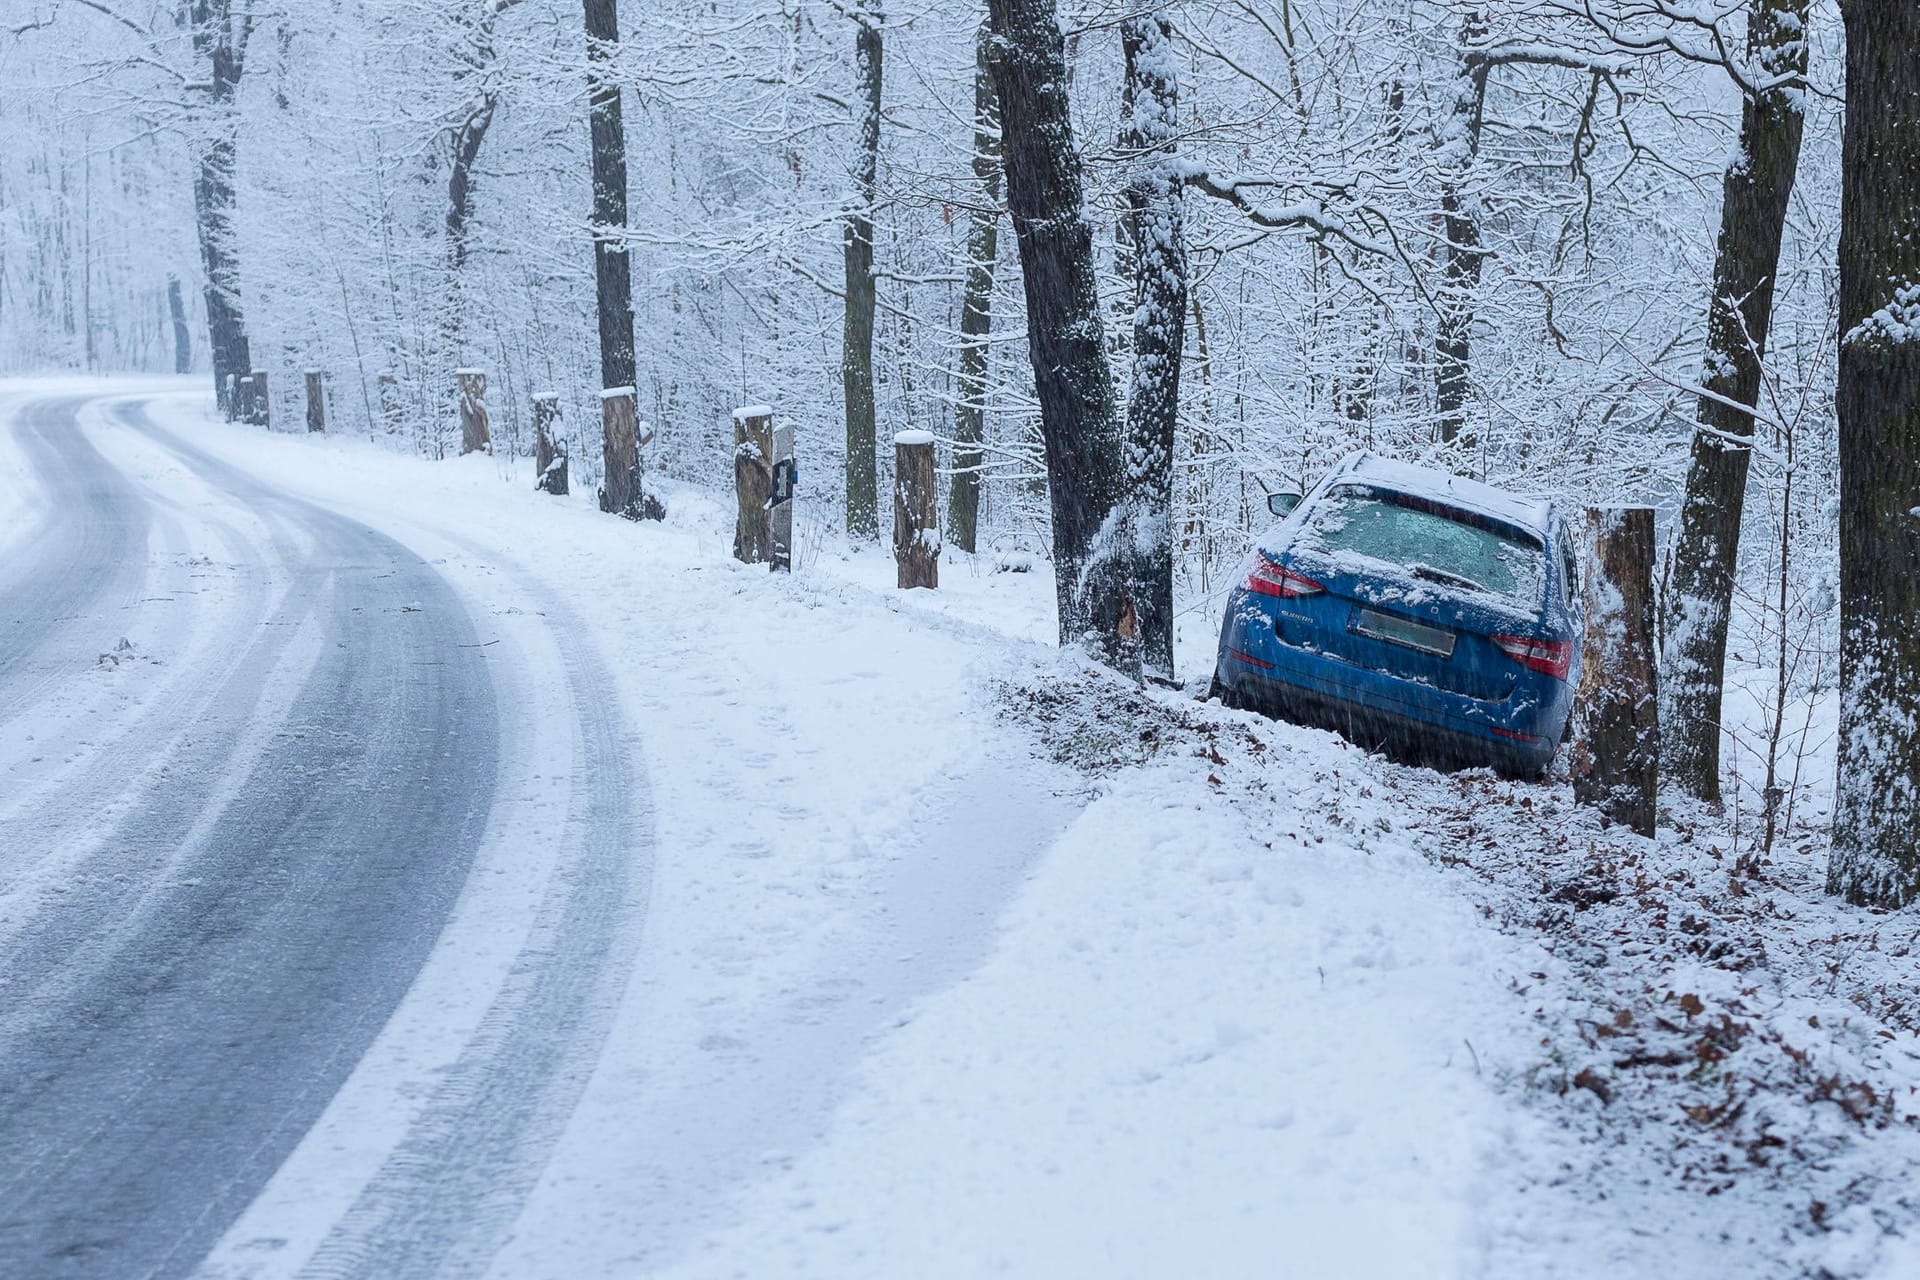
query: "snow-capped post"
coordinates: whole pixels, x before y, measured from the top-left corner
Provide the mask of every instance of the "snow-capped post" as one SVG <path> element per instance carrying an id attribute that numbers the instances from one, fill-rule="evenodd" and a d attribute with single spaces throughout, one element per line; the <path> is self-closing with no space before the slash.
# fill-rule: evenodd
<path id="1" fill-rule="evenodd" d="M 568 494 L 568 459 L 564 442 L 559 437 L 557 427 L 561 405 L 559 393 L 549 391 L 536 393 L 531 397 L 534 425 L 534 453 L 536 468 L 536 489 L 556 496 Z"/>
<path id="2" fill-rule="evenodd" d="M 794 430 L 789 424 L 773 429 L 773 452 L 772 491 L 769 498 L 771 549 L 770 569 L 775 572 L 791 572 L 793 543 L 793 499 L 797 476 Z"/>
<path id="3" fill-rule="evenodd" d="M 631 386 L 609 387 L 600 393 L 602 408 L 604 481 L 600 494 L 600 510 L 634 519 L 639 518 L 640 496 L 639 444 L 635 416 L 635 389 Z"/>
<path id="4" fill-rule="evenodd" d="M 737 497 L 737 512 L 734 554 L 737 559 L 748 564 L 768 563 L 772 557 L 772 533 L 769 503 L 773 492 L 772 464 L 774 449 L 771 406 L 757 405 L 738 408 L 733 412 L 734 438 L 734 463 Z"/>
<path id="5" fill-rule="evenodd" d="M 1593 508 L 1587 512 L 1586 627 L 1576 705 L 1578 730 L 1570 760 L 1576 800 L 1596 807 L 1609 819 L 1649 838 L 1655 833 L 1659 750 L 1657 663 L 1655 650 L 1653 572 L 1655 557 L 1654 511 L 1650 506 Z"/>
<path id="6" fill-rule="evenodd" d="M 324 433 L 326 426 L 326 417 L 324 397 L 324 372 L 316 368 L 308 368 L 304 373 L 306 404 L 306 425 L 309 433 Z"/>
<path id="7" fill-rule="evenodd" d="M 252 374 L 242 375 L 232 375 L 232 387 L 228 397 L 232 410 L 229 420 L 250 423 L 254 420 L 251 405 L 252 387 Z"/>
<path id="8" fill-rule="evenodd" d="M 484 370 L 472 368 L 456 369 L 462 437 L 461 454 L 491 450 L 490 426 L 485 401 L 487 379 Z"/>
<path id="9" fill-rule="evenodd" d="M 908 430 L 895 434 L 894 543 L 899 588 L 938 588 L 938 565 L 941 549 L 941 538 L 936 514 L 938 493 L 935 464 L 935 437 L 925 430 Z"/>
<path id="10" fill-rule="evenodd" d="M 249 402 L 250 419 L 254 424 L 271 428 L 271 406 L 268 391 L 268 376 L 266 370 L 255 370 L 251 377 L 251 386 Z"/>

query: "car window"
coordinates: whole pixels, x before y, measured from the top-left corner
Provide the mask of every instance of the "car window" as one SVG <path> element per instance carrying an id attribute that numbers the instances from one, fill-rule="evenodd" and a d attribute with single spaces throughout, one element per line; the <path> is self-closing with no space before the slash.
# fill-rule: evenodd
<path id="1" fill-rule="evenodd" d="M 1316 505 L 1298 545 L 1340 558 L 1356 556 L 1390 565 L 1427 580 L 1484 591 L 1537 607 L 1544 593 L 1545 548 L 1519 530 L 1434 501 L 1364 486 L 1348 485 L 1331 490 Z"/>

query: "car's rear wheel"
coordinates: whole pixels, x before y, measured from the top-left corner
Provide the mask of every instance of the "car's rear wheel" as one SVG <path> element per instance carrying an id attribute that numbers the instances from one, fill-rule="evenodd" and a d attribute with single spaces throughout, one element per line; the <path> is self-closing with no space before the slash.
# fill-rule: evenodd
<path id="1" fill-rule="evenodd" d="M 1220 678 L 1217 669 L 1210 682 L 1208 693 L 1209 700 L 1218 699 L 1222 705 L 1230 709 L 1243 710 L 1247 708 L 1245 700 Z"/>

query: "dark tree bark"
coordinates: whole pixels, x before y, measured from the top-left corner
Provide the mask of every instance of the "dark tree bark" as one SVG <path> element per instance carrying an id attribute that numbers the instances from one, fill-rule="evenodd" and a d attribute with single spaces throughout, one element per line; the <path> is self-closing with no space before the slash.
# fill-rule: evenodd
<path id="1" fill-rule="evenodd" d="M 195 55 L 206 64 L 206 79 L 196 83 L 204 105 L 196 111 L 194 191 L 198 239 L 206 281 L 205 292 L 210 354 L 218 404 L 228 418 L 244 412 L 233 396 L 238 379 L 253 372 L 250 347 L 241 306 L 239 272 L 233 233 L 238 123 L 234 99 L 244 67 L 247 42 L 252 29 L 251 14 L 233 14 L 231 0 L 190 0 L 184 10 Z"/>
<path id="2" fill-rule="evenodd" d="M 1066 645 L 1090 636 L 1099 655 L 1121 666 L 1135 647 L 1137 623 L 1128 593 L 1128 564 L 1122 553 L 1118 516 L 1124 477 L 1115 387 L 1106 358 L 1091 223 L 1085 214 L 1081 163 L 1071 128 L 1064 47 L 1053 0 L 988 0 L 994 44 L 990 61 L 1000 101 L 1009 209 L 1021 255 L 1029 341 L 1048 475 L 1060 638 Z"/>
<path id="3" fill-rule="evenodd" d="M 938 588 L 938 567 L 942 547 L 936 515 L 938 491 L 936 475 L 934 436 L 924 431 L 899 432 L 895 440 L 894 524 L 893 539 L 898 588 Z"/>
<path id="4" fill-rule="evenodd" d="M 629 255 L 621 238 L 627 227 L 628 208 L 626 155 L 620 89 L 606 69 L 619 41 L 617 0 L 584 0 L 585 27 L 588 40 L 591 153 L 593 180 L 593 227 L 599 336 L 603 389 L 632 387 L 636 382 Z"/>
<path id="5" fill-rule="evenodd" d="M 497 95 L 490 91 L 482 94 L 463 121 L 453 130 L 450 140 L 451 156 L 445 222 L 449 293 L 445 324 L 449 355 L 457 359 L 460 355 L 464 328 L 464 299 L 462 289 L 462 274 L 469 252 L 469 231 L 474 199 L 474 169 L 479 152 L 497 108 Z"/>
<path id="6" fill-rule="evenodd" d="M 962 304 L 955 426 L 954 472 L 949 496 L 948 535 L 956 546 L 969 553 L 976 552 L 985 455 L 980 447 L 985 438 L 984 407 L 1001 212 L 1001 157 L 999 108 L 988 61 L 990 36 L 983 26 L 976 48 L 974 174 L 980 185 L 980 204 L 970 212 L 967 243 L 969 263 Z"/>
<path id="7" fill-rule="evenodd" d="M 168 304 L 174 339 L 175 363 L 176 374 L 185 374 L 191 371 L 192 346 L 181 284 L 178 276 L 170 274 L 168 280 Z"/>
<path id="8" fill-rule="evenodd" d="M 1739 152 L 1725 174 L 1722 216 L 1707 326 L 1707 351 L 1696 430 L 1663 609 L 1663 765 L 1668 781 L 1692 796 L 1719 799 L 1721 713 L 1727 638 L 1754 423 L 1750 410 L 1759 397 L 1781 243 L 1801 146 L 1804 118 L 1799 102 L 1807 66 L 1807 0 L 1751 0 L 1747 49 L 1753 72 L 1779 84 L 1745 99 Z"/>
<path id="9" fill-rule="evenodd" d="M 1173 565 L 1172 542 L 1173 466 L 1188 284 L 1184 236 L 1183 177 L 1177 165 L 1178 85 L 1169 24 L 1157 16 L 1136 16 L 1121 24 L 1130 110 L 1122 141 L 1135 166 L 1127 191 L 1136 286 L 1132 344 L 1132 381 L 1128 410 L 1126 502 L 1142 671 L 1169 683 L 1173 677 Z"/>
<path id="10" fill-rule="evenodd" d="M 1840 540 L 1842 625 L 1839 772 L 1829 888 L 1862 905 L 1901 906 L 1920 898 L 1920 629 L 1920 377 L 1920 8 L 1910 0 L 1845 0 L 1847 107 L 1843 145 L 1839 304 L 1841 341 L 1837 398 L 1841 476 Z"/>
<path id="11" fill-rule="evenodd" d="M 1489 67 L 1479 54 L 1487 35 L 1486 15 L 1478 8 L 1469 10 L 1462 21 L 1460 67 L 1444 136 L 1439 141 L 1443 156 L 1442 214 L 1446 233 L 1435 345 L 1436 406 L 1441 440 L 1470 449 L 1473 443 L 1467 432 L 1467 405 L 1470 395 L 1472 333 L 1483 261 L 1476 197 L 1464 189 L 1480 149 Z"/>
<path id="12" fill-rule="evenodd" d="M 850 540 L 872 541 L 878 538 L 876 432 L 876 414 L 873 363 L 874 320 L 877 301 L 873 262 L 874 222 L 883 89 L 883 48 L 879 25 L 883 17 L 877 6 L 867 5 L 856 10 L 856 61 L 860 90 L 856 111 L 857 136 L 852 206 L 843 223 L 845 286 L 842 371 L 846 437 L 846 527 Z"/>
<path id="13" fill-rule="evenodd" d="M 1586 533 L 1591 552 L 1586 589 L 1587 626 L 1576 709 L 1579 731 L 1573 744 L 1571 768 L 1575 797 L 1642 836 L 1653 837 L 1656 828 L 1659 739 L 1657 675 L 1654 635 L 1653 569 L 1655 558 L 1654 510 L 1648 506 L 1589 510 Z"/>

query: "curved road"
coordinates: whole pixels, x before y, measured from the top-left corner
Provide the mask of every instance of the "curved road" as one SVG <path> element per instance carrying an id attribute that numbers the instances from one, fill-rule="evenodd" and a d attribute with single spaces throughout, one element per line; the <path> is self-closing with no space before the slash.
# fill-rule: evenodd
<path id="1" fill-rule="evenodd" d="M 190 1273 L 296 1147 L 401 1003 L 452 914 L 487 828 L 503 763 L 495 683 L 465 608 L 433 568 L 393 540 L 320 507 L 282 495 L 127 413 L 118 428 L 140 434 L 246 519 L 166 512 L 89 437 L 76 399 L 35 402 L 0 420 L 49 497 L 44 524 L 0 568 L 0 732 L 0 763 L 39 789 L 0 780 L 0 985 L 0 1277 L 166 1277 Z M 550 925 L 462 1061 L 461 1097 L 486 1100 L 517 1081 L 519 1109 L 434 1104 L 396 1150 L 414 1152 L 404 1188 L 383 1200 L 370 1188 L 348 1233 L 372 1244 L 407 1216 L 378 1204 L 415 1204 L 442 1179 L 448 1122 L 564 1108 L 528 1071 L 580 1075 L 595 1013 L 609 998 L 594 954 L 570 954 L 564 971 L 540 959 L 573 929 L 576 949 L 607 945 L 626 889 L 573 867 L 549 904 Z M 154 669 L 171 692 L 145 706 L 143 726 L 64 727 L 59 703 L 118 645 L 130 610 L 154 627 L 190 625 L 202 599 L 141 595 L 161 558 L 153 531 L 166 520 L 206 523 L 196 535 L 258 562 L 231 564 L 237 633 L 182 660 L 191 670 Z M 629 816 L 617 796 L 595 792 L 570 839 L 603 869 L 626 865 Z M 385 1274 L 439 1272 L 461 1243 L 453 1229 L 419 1232 L 431 1246 Z M 87 766 L 47 775 L 28 727 L 40 724 Z M 537 1136 L 493 1122 L 478 1135 L 508 1164 Z M 588 754 L 617 752 L 608 725 L 584 725 Z M 463 1218 L 470 1205 L 442 1189 L 423 1203 Z M 533 1036 L 540 1019 L 564 1023 L 566 1036 Z M 499 1197 L 498 1178 L 470 1194 Z"/>

